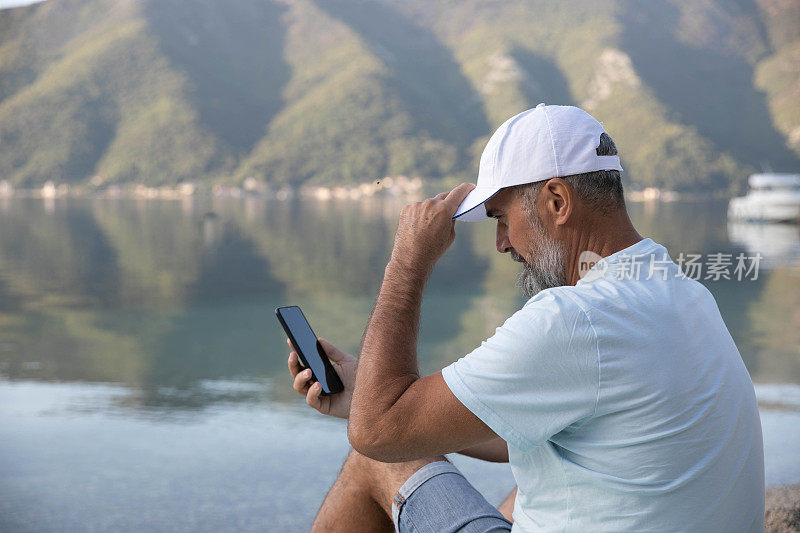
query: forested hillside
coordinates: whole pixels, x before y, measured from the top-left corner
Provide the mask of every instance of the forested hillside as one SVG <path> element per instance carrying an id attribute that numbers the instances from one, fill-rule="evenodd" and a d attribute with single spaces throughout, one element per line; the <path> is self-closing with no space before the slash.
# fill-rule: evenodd
<path id="1" fill-rule="evenodd" d="M 104 185 L 126 183 L 173 184 L 183 180 L 236 183 L 250 176 L 275 184 L 362 182 L 386 175 L 474 178 L 480 152 L 491 131 L 509 116 L 541 102 L 581 105 L 600 119 L 619 146 L 629 185 L 696 191 L 726 191 L 739 186 L 749 172 L 764 169 L 800 171 L 800 3 L 792 0 L 597 1 L 385 0 L 47 0 L 39 4 L 0 11 L 0 179 L 24 188 L 50 181 Z"/>

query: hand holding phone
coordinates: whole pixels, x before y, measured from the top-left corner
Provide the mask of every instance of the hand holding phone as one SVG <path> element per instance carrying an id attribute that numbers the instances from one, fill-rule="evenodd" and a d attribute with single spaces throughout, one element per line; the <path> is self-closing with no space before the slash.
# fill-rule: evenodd
<path id="1" fill-rule="evenodd" d="M 343 383 L 331 364 L 317 337 L 312 330 L 300 308 L 296 306 L 277 307 L 276 314 L 296 351 L 299 360 L 305 368 L 310 369 L 312 379 L 320 383 L 322 396 L 340 393 L 344 388 Z"/>
<path id="2" fill-rule="evenodd" d="M 290 336 L 286 341 L 292 351 L 288 358 L 288 366 L 293 382 L 293 388 L 300 394 L 305 397 L 308 405 L 325 415 L 348 419 L 355 381 L 355 376 L 357 365 L 357 359 L 351 355 L 341 350 L 324 338 L 317 338 L 318 345 L 329 359 L 331 365 L 340 378 L 343 386 L 342 392 L 334 394 L 322 395 L 322 386 L 314 379 L 312 369 L 303 366 L 297 349 L 293 344 Z"/>
<path id="3" fill-rule="evenodd" d="M 321 396 L 322 388 L 312 377 L 311 370 L 302 367 L 296 351 L 289 353 L 288 364 L 290 374 L 293 379 L 293 388 L 306 399 L 307 404 L 322 414 L 345 419 L 349 418 L 352 396 L 354 388 L 357 359 L 351 355 L 341 350 L 325 339 L 319 338 L 319 342 L 330 360 L 332 365 L 341 379 L 345 389 L 337 394 Z M 286 339 L 290 349 L 295 350 L 290 341 Z"/>

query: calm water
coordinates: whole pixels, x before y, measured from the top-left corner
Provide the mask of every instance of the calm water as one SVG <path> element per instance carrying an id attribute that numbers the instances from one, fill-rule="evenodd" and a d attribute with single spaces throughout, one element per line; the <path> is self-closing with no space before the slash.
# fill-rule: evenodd
<path id="1" fill-rule="evenodd" d="M 276 306 L 300 304 L 318 334 L 351 352 L 356 350 L 390 253 L 399 204 L 374 200 L 368 203 L 200 199 L 184 202 L 117 200 L 66 200 L 0 199 L 0 530 L 75 531 L 90 529 L 143 530 L 306 530 L 348 448 L 344 423 L 317 415 L 292 391 L 286 368 L 285 340 L 273 313 Z M 667 246 L 671 253 L 763 253 L 758 279 L 707 281 L 757 386 L 765 435 L 768 485 L 800 481 L 800 245 L 798 226 L 726 225 L 724 203 L 633 204 L 630 209 L 639 232 Z M 513 286 L 518 265 L 494 250 L 494 225 L 459 224 L 455 245 L 437 265 L 425 295 L 419 347 L 422 369 L 433 372 L 474 348 L 525 301 Z M 514 484 L 507 467 L 458 458 L 457 463 L 493 503 L 500 501 Z"/>

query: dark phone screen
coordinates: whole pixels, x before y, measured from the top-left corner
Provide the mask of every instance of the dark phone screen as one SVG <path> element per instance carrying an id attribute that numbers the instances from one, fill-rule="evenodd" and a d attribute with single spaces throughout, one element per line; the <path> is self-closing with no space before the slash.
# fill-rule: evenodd
<path id="1" fill-rule="evenodd" d="M 301 353 L 316 378 L 321 384 L 323 392 L 328 394 L 337 392 L 341 389 L 337 386 L 339 381 L 338 377 L 328 376 L 328 372 L 323 358 L 326 358 L 318 344 L 317 338 L 299 307 L 291 306 L 277 309 L 285 324 L 285 327 L 289 329 L 296 347 Z M 335 371 L 331 370 L 335 376 Z"/>

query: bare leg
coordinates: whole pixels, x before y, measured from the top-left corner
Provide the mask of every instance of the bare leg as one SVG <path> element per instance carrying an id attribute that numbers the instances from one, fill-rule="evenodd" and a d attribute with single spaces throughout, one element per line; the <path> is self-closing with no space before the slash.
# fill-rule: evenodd
<path id="1" fill-rule="evenodd" d="M 447 460 L 443 456 L 401 463 L 383 463 L 370 459 L 351 449 L 336 481 L 325 498 L 312 527 L 312 532 L 355 532 L 392 531 L 391 507 L 395 494 L 407 479 L 421 467 L 431 462 Z"/>
<path id="2" fill-rule="evenodd" d="M 512 513 L 517 492 L 516 486 L 511 492 L 507 498 L 498 506 L 498 509 L 503 516 L 508 520 L 513 523 Z"/>

